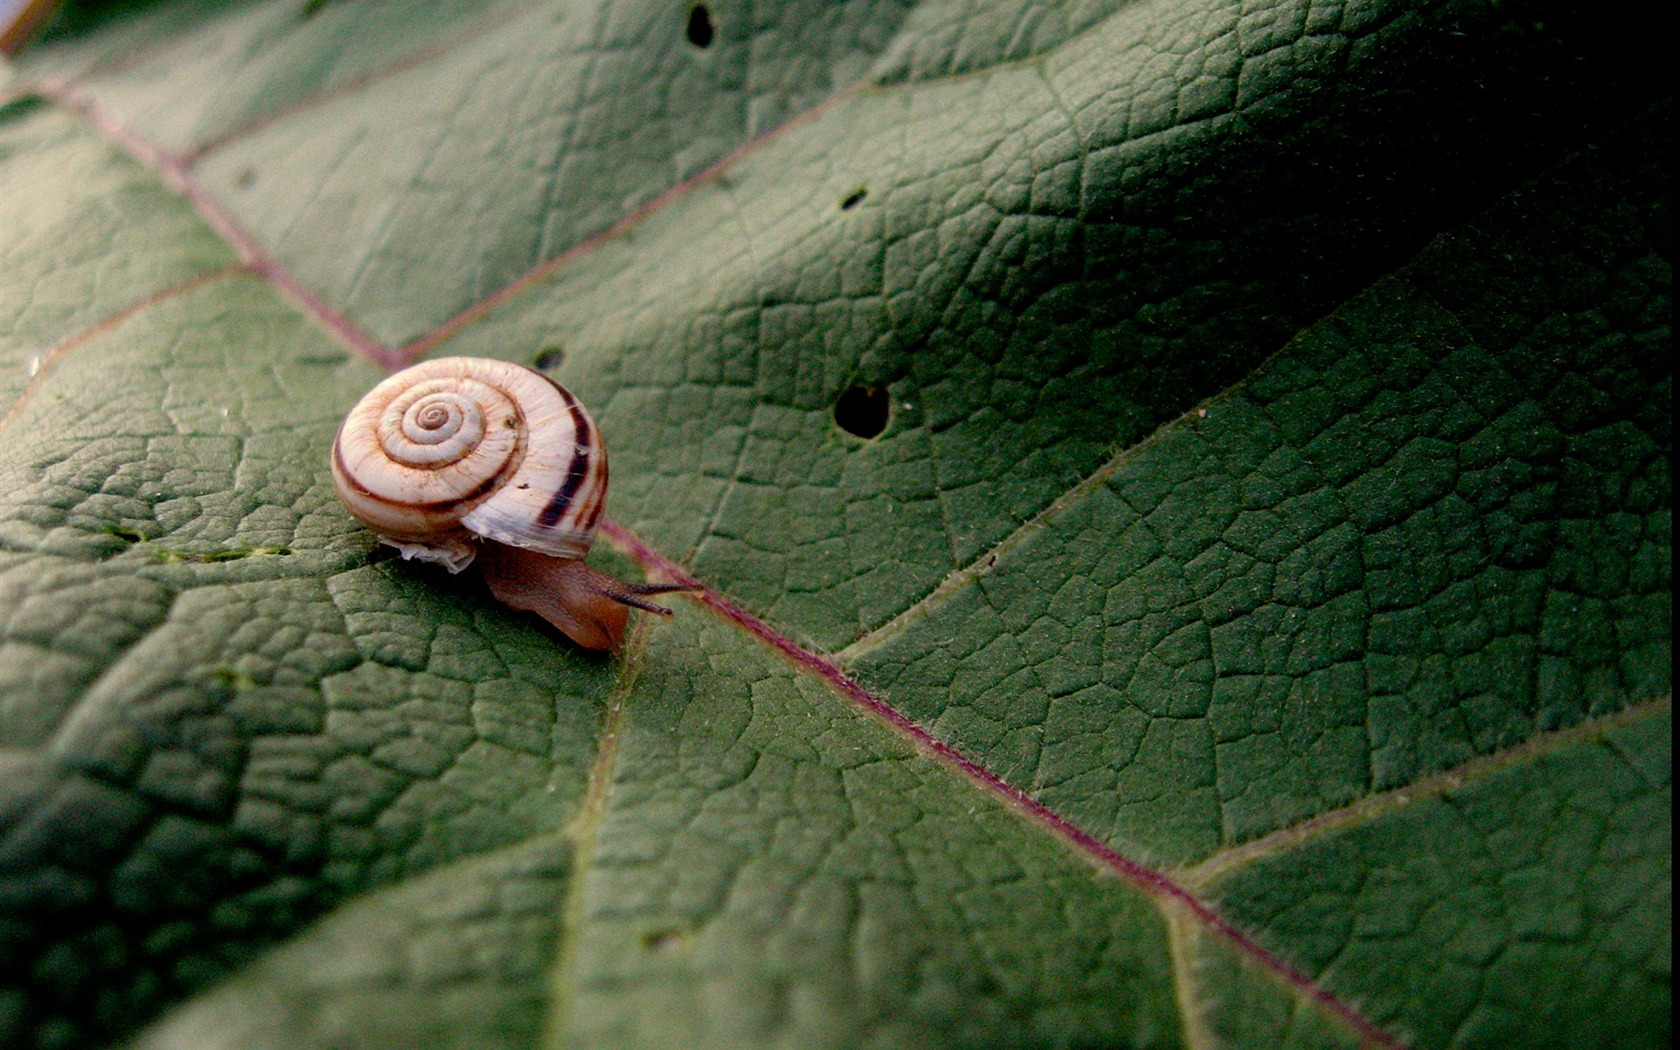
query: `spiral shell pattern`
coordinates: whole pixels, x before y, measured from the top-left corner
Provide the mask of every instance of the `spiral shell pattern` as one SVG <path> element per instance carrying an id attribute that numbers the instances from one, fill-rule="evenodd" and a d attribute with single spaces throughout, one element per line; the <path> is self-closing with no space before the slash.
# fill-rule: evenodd
<path id="1" fill-rule="evenodd" d="M 507 362 L 472 358 L 443 358 L 415 365 L 381 382 L 350 411 L 333 446 L 333 471 L 340 495 L 353 515 L 407 555 L 438 561 L 457 571 L 473 559 L 472 536 L 565 558 L 581 558 L 587 553 L 606 497 L 607 465 L 605 450 L 593 419 L 570 392 L 542 374 Z"/>

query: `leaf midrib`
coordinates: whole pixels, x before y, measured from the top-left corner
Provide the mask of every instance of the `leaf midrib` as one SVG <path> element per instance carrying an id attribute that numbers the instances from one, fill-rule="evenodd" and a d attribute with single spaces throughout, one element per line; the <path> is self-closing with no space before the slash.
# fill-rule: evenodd
<path id="1" fill-rule="evenodd" d="M 792 665 L 797 672 L 816 678 L 843 701 L 900 737 L 923 757 L 984 794 L 988 800 L 1074 851 L 1100 872 L 1122 878 L 1147 895 L 1170 924 L 1175 913 L 1188 917 L 1266 969 L 1298 996 L 1326 1011 L 1370 1045 L 1403 1050 L 1406 1044 L 1220 916 L 1217 911 L 1167 874 L 1130 858 L 998 776 L 864 688 L 831 660 L 791 640 L 718 592 L 704 585 L 621 525 L 606 518 L 601 533 L 653 578 L 666 578 L 698 586 L 697 593 L 685 594 L 689 601 L 748 635 Z"/>

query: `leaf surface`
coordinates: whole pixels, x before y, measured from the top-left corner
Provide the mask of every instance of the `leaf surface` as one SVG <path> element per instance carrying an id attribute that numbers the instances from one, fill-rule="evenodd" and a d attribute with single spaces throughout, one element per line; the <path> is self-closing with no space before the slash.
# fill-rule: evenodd
<path id="1" fill-rule="evenodd" d="M 71 6 L 13 73 L 0 114 L 0 741 L 0 1042 L 17 1045 L 766 1047 L 1666 1046 L 1670 1022 L 1670 100 L 1654 51 L 1671 16 L 1652 7 L 1588 17 L 1563 4 L 1017 3 L 203 4 Z M 592 558 L 623 574 L 690 572 L 705 588 L 606 661 L 495 605 L 479 584 L 398 561 L 340 509 L 325 459 L 338 420 L 386 366 L 451 353 L 542 363 L 592 406 L 613 452 L 612 524 Z M 886 405 L 881 431 L 860 436 L 845 403 Z"/>

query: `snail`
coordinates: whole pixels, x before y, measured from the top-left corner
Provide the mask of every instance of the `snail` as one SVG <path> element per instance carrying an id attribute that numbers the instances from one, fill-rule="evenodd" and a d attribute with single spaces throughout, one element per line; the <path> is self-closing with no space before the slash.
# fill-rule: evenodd
<path id="1" fill-rule="evenodd" d="M 644 596 L 690 589 L 684 585 L 625 583 L 584 563 L 605 504 L 608 476 L 606 451 L 596 424 L 572 393 L 542 373 L 507 362 L 473 358 L 441 358 L 412 366 L 380 382 L 350 411 L 334 441 L 331 467 L 339 496 L 352 515 L 407 558 L 439 563 L 455 574 L 476 562 L 493 596 L 511 608 L 535 612 L 586 649 L 618 650 L 631 607 L 668 617 L 671 611 Z"/>

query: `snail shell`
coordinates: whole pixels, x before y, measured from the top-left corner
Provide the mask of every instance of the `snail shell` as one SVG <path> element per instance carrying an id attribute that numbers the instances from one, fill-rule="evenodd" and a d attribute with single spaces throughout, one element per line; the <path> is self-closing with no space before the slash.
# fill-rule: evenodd
<path id="1" fill-rule="evenodd" d="M 380 382 L 351 410 L 334 441 L 332 468 L 339 495 L 352 515 L 407 557 L 436 562 L 457 573 L 477 560 L 494 595 L 512 607 L 536 611 L 587 648 L 618 649 L 630 606 L 669 616 L 671 612 L 638 596 L 688 588 L 678 585 L 631 585 L 590 568 L 584 562 L 605 504 L 608 473 L 605 447 L 593 419 L 569 391 L 541 373 L 503 361 L 445 357 L 415 365 Z"/>
<path id="2" fill-rule="evenodd" d="M 418 364 L 381 381 L 349 413 L 334 444 L 333 471 L 340 495 L 352 514 L 407 556 L 440 563 L 457 573 L 477 554 L 472 536 L 563 558 L 584 558 L 590 547 L 607 488 L 607 459 L 595 421 L 569 391 L 542 374 L 507 362 L 469 358 L 444 358 Z"/>

